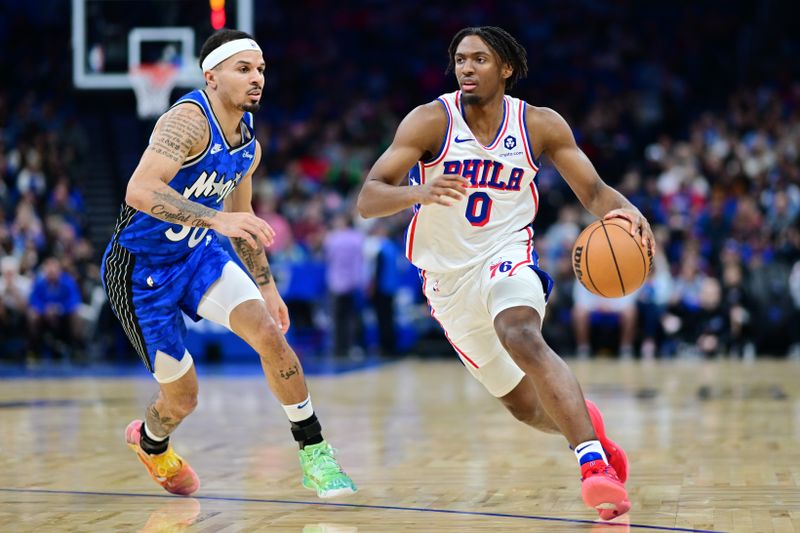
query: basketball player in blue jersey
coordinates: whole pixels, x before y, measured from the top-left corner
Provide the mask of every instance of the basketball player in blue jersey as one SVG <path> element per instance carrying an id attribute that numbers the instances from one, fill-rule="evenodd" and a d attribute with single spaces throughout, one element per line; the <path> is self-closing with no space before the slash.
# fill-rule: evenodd
<path id="1" fill-rule="evenodd" d="M 586 208 L 597 217 L 620 217 L 630 221 L 632 234 L 638 233 L 652 252 L 654 240 L 648 223 L 631 203 L 603 182 L 584 153 L 579 149 L 565 120 L 552 109 L 531 106 L 504 93 L 527 73 L 526 52 L 511 35 L 497 27 L 466 28 L 457 33 L 449 46 L 450 69 L 454 70 L 460 89 L 414 109 L 402 122 L 391 145 L 370 170 L 357 202 L 363 217 L 386 217 L 407 208 L 415 208 L 406 239 L 406 256 L 418 268 L 431 309 L 467 370 L 519 420 L 545 432 L 562 433 L 574 451 L 582 471 L 582 495 L 586 504 L 598 511 L 602 519 L 613 519 L 631 508 L 624 485 L 629 469 L 624 451 L 606 436 L 601 413 L 593 403 L 585 400 L 577 380 L 565 362 L 549 348 L 541 334 L 546 298 L 552 287 L 552 279 L 538 267 L 531 226 L 540 200 L 534 179 L 540 157 L 547 156 Z M 410 187 L 399 187 L 408 176 Z"/>
<path id="2" fill-rule="evenodd" d="M 181 421 L 195 409 L 198 393 L 198 381 L 191 356 L 184 346 L 184 313 L 196 321 L 202 317 L 223 325 L 241 337 L 258 353 L 269 386 L 287 413 L 295 440 L 299 443 L 304 486 L 327 498 L 355 492 L 356 486 L 337 464 L 331 446 L 322 438 L 320 424 L 314 413 L 300 361 L 283 336 L 290 326 L 287 308 L 277 291 L 264 250 L 275 237 L 271 227 L 255 216 L 251 207 L 252 176 L 261 159 L 261 149 L 254 135 L 252 113 L 258 110 L 263 88 L 265 64 L 259 46 L 247 33 L 224 29 L 213 34 L 202 46 L 200 61 L 207 87 L 184 95 L 157 122 L 148 145 L 129 182 L 122 210 L 112 239 L 105 252 L 102 265 L 102 279 L 112 307 L 137 353 L 160 385 L 159 393 L 146 411 L 144 421 L 135 420 L 126 428 L 125 439 L 156 482 L 173 494 L 189 495 L 199 489 L 199 479 L 187 462 L 173 450 L 168 438 Z M 217 234 L 229 237 L 249 276 L 234 262 L 218 241 Z"/>

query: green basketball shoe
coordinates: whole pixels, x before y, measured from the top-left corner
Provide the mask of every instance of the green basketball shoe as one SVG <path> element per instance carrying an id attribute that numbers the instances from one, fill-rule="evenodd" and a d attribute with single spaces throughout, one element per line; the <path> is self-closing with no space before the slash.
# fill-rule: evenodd
<path id="1" fill-rule="evenodd" d="M 317 492 L 319 498 L 331 498 L 355 493 L 358 489 L 348 475 L 344 473 L 334 457 L 335 450 L 325 441 L 320 443 L 307 446 L 299 451 L 300 462 L 303 473 L 302 486 Z"/>

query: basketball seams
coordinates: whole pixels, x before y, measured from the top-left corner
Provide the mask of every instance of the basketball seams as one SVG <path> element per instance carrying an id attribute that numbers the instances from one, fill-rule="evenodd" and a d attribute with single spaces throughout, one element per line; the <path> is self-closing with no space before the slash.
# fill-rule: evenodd
<path id="1" fill-rule="evenodd" d="M 619 279 L 620 285 L 622 289 L 623 295 L 626 295 L 627 293 L 625 289 L 624 281 L 617 260 L 616 255 L 605 224 L 601 219 L 600 224 L 601 228 L 602 227 L 607 240 L 608 245 L 611 252 L 613 262 Z"/>
<path id="2" fill-rule="evenodd" d="M 642 281 L 639 286 L 643 285 L 646 280 L 649 273 L 648 264 L 642 247 L 636 239 L 636 238 L 632 236 L 631 237 L 637 245 L 637 249 L 640 253 L 642 259 L 643 271 L 643 276 Z M 607 224 L 616 226 L 623 230 L 627 236 L 630 236 L 629 231 L 622 225 L 617 223 L 609 222 Z"/>
<path id="3" fill-rule="evenodd" d="M 595 232 L 599 229 L 599 227 L 592 230 L 592 231 L 587 238 L 586 241 L 583 259 L 584 266 L 588 277 L 590 282 L 594 288 L 596 293 L 601 296 L 606 297 L 599 289 L 592 279 L 591 273 L 589 265 L 588 257 L 591 239 Z"/>

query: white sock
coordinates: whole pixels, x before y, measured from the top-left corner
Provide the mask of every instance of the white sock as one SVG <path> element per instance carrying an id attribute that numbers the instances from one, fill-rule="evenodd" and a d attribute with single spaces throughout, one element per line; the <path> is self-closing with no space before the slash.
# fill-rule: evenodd
<path id="1" fill-rule="evenodd" d="M 299 422 L 307 419 L 311 417 L 314 411 L 309 395 L 303 402 L 297 404 L 287 405 L 281 405 L 285 411 L 288 418 L 291 422 Z"/>
<path id="2" fill-rule="evenodd" d="M 145 433 L 150 440 L 157 442 L 162 442 L 167 439 L 169 435 L 161 437 L 154 435 L 152 431 L 151 430 L 147 428 L 146 422 L 144 422 L 143 427 Z"/>
<path id="3" fill-rule="evenodd" d="M 605 453 L 599 440 L 590 440 L 592 441 L 587 441 L 580 444 L 575 447 L 574 452 L 579 463 L 579 465 L 592 461 L 601 460 L 607 464 L 607 459 Z"/>

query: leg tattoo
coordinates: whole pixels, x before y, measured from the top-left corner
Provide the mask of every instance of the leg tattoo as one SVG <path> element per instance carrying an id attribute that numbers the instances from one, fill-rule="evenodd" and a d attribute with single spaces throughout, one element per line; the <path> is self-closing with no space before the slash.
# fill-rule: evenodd
<path id="1" fill-rule="evenodd" d="M 169 436 L 179 424 L 181 420 L 172 417 L 167 414 L 161 414 L 156 407 L 156 402 L 155 399 L 148 408 L 146 414 L 146 422 L 148 430 L 153 432 L 154 436 L 162 437 Z"/>

